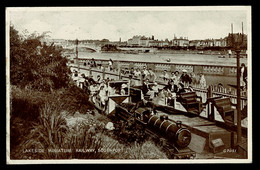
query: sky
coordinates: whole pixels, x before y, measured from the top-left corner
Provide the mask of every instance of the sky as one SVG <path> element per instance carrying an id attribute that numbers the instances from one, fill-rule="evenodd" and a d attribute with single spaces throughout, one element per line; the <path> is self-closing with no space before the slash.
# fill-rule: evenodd
<path id="1" fill-rule="evenodd" d="M 13 27 L 21 33 L 26 30 L 30 33 L 36 32 L 41 34 L 46 31 L 50 31 L 49 35 L 51 38 L 60 39 L 77 39 L 81 40 L 88 39 L 98 39 L 100 40 L 105 38 L 111 41 L 118 41 L 120 37 L 122 41 L 126 41 L 135 35 L 143 35 L 150 38 L 153 35 L 155 39 L 164 40 L 167 38 L 170 40 L 174 38 L 174 35 L 178 37 L 188 37 L 189 40 L 215 38 L 223 38 L 231 32 L 231 23 L 233 23 L 233 27 L 234 33 L 241 32 L 243 21 L 244 31 L 247 35 L 247 29 L 250 23 L 250 8 L 246 7 L 189 7 L 136 7 L 110 8 L 112 7 L 100 8 L 47 8 L 7 8 L 7 19 Z"/>

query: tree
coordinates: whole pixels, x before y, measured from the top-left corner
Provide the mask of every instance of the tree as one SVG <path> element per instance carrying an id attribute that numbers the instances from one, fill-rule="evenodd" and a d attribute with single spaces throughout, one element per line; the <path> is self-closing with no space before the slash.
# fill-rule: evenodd
<path id="1" fill-rule="evenodd" d="M 37 90 L 44 91 L 49 91 L 63 87 L 67 87 L 69 83 L 70 79 L 69 75 L 70 71 L 66 64 L 67 64 L 67 59 L 61 55 L 62 49 L 56 47 L 54 44 L 48 45 L 45 43 L 41 43 L 41 39 L 45 37 L 45 33 L 38 35 L 35 33 L 28 36 L 23 39 L 21 35 L 11 25 L 10 30 L 10 80 L 12 85 L 16 85 L 22 87 L 29 87 Z"/>

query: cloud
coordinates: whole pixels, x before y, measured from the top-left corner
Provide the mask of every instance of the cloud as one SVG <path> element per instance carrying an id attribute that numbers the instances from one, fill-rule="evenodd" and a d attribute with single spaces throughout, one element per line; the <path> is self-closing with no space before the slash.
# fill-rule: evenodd
<path id="1" fill-rule="evenodd" d="M 58 28 L 57 29 L 53 34 L 53 38 L 57 38 L 70 39 L 80 39 L 85 35 L 85 31 L 83 30 L 82 29 L 80 26 L 72 24 L 68 24 L 66 25 L 62 25 Z"/>
<path id="2" fill-rule="evenodd" d="M 31 32 L 37 31 L 39 33 L 46 31 L 52 31 L 51 38 L 77 39 L 101 39 L 106 38 L 112 41 L 118 40 L 120 38 L 125 41 L 135 35 L 155 36 L 155 39 L 173 39 L 174 34 L 179 37 L 181 36 L 193 39 L 219 38 L 227 35 L 230 31 L 230 24 L 234 22 L 234 32 L 241 31 L 241 22 L 244 22 L 244 31 L 246 32 L 247 25 L 246 11 L 213 11 L 199 11 L 201 10 L 193 11 L 133 11 L 129 10 L 123 11 L 75 11 L 34 11 L 26 10 L 24 11 L 11 11 L 11 20 L 16 28 L 20 31 L 26 29 Z"/>

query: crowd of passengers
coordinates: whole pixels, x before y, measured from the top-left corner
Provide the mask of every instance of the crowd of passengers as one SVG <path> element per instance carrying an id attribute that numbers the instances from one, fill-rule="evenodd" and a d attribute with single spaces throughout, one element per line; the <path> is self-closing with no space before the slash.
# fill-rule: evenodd
<path id="1" fill-rule="evenodd" d="M 145 66 L 141 69 L 138 67 L 132 67 L 129 69 L 123 69 L 122 68 L 121 73 L 129 75 L 129 79 L 130 78 L 137 80 L 138 81 L 133 81 L 132 87 L 133 86 L 141 86 L 140 81 L 141 77 L 144 80 L 148 78 L 150 82 L 155 83 L 155 81 L 162 80 L 164 84 L 171 84 L 173 80 L 176 89 L 177 85 L 178 86 L 179 82 L 183 83 L 185 87 L 187 87 L 195 85 L 195 84 L 200 86 L 199 87 L 203 89 L 207 88 L 207 86 L 205 78 L 202 72 L 198 75 L 197 75 L 193 72 L 187 73 L 187 70 L 182 70 L 182 74 L 181 75 L 179 71 L 175 71 L 169 72 L 165 69 L 162 74 L 158 76 L 155 73 L 152 69 L 153 68 L 148 68 Z M 89 67 L 98 67 L 101 69 L 105 68 L 100 64 L 96 64 L 96 62 L 94 58 L 92 58 L 87 64 L 91 66 Z M 108 69 L 111 71 L 115 70 L 115 68 L 114 63 L 112 59 L 109 59 L 108 64 Z"/>
<path id="2" fill-rule="evenodd" d="M 165 69 L 160 77 L 164 82 L 165 86 L 159 86 L 157 82 L 155 81 L 157 78 L 156 74 L 151 69 L 144 66 L 142 70 L 138 68 L 132 68 L 129 73 L 129 79 L 130 87 L 136 87 L 142 90 L 143 98 L 146 98 L 148 100 L 152 100 L 156 97 L 162 98 L 162 101 L 170 101 L 181 93 L 189 91 L 193 91 L 192 86 L 191 87 L 193 81 L 192 76 L 188 75 L 187 70 L 182 70 L 181 76 L 178 71 L 173 72 L 169 75 Z M 109 86 L 109 82 L 114 80 L 107 78 L 103 80 L 99 74 L 95 79 L 92 75 L 88 76 L 81 74 L 74 70 L 73 73 L 73 79 L 77 84 L 80 87 L 87 93 L 91 96 L 96 96 L 100 99 L 101 103 L 105 106 L 109 96 L 114 94 L 121 95 L 125 95 L 128 90 L 127 84 L 123 84 L 119 87 L 113 87 Z M 206 88 L 206 82 L 203 74 L 201 74 L 200 77 L 201 84 Z M 143 80 L 141 84 L 140 78 Z"/>
<path id="3" fill-rule="evenodd" d="M 161 101 L 168 101 L 168 105 L 170 103 L 183 92 L 193 91 L 193 85 L 199 85 L 200 88 L 205 89 L 207 88 L 206 80 L 202 72 L 198 76 L 193 72 L 188 73 L 185 69 L 180 72 L 176 70 L 176 71 L 169 72 L 168 70 L 164 70 L 159 76 L 155 74 L 152 68 L 148 68 L 144 65 L 141 70 L 139 67 L 132 67 L 128 70 L 122 70 L 121 74 L 122 73 L 129 76 L 130 87 L 137 87 L 142 90 L 143 98 L 146 98 L 148 100 L 161 99 Z M 113 81 L 113 79 L 103 79 L 98 74 L 95 80 L 92 75 L 88 76 L 84 74 L 79 75 L 79 73 L 75 70 L 73 74 L 73 78 L 77 85 L 83 89 L 91 96 L 96 96 L 100 98 L 102 105 L 105 106 L 109 95 L 117 94 L 118 95 L 127 95 L 128 88 L 128 84 L 123 84 L 119 87 L 111 87 L 108 85 L 111 80 Z M 241 70 L 242 74 L 241 82 L 246 82 L 247 70 L 243 68 L 246 67 L 242 64 Z M 95 60 L 92 58 L 88 64 L 91 67 L 98 67 L 102 69 L 105 68 L 100 64 L 96 64 Z M 115 70 L 114 63 L 111 58 L 108 63 L 108 69 L 111 71 Z M 219 83 L 217 88 L 219 89 L 223 88 L 223 84 Z M 158 86 L 157 82 L 163 83 L 165 86 Z M 86 63 L 83 64 L 86 65 Z"/>

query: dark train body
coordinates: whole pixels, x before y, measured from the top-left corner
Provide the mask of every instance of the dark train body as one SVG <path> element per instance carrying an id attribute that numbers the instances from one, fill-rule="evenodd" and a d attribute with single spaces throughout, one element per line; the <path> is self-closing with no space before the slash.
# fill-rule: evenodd
<path id="1" fill-rule="evenodd" d="M 170 158 L 179 159 L 193 159 L 196 155 L 196 153 L 188 148 L 191 140 L 191 135 L 190 131 L 186 128 L 182 127 L 181 122 L 174 122 L 168 119 L 167 115 L 163 116 L 153 115 L 151 107 L 140 107 L 134 110 L 134 104 L 127 103 L 123 103 L 116 106 L 116 110 L 115 115 L 117 118 L 122 119 L 126 121 L 130 119 L 134 119 L 138 123 L 142 125 L 145 129 L 145 132 L 161 145 L 162 147 Z"/>

